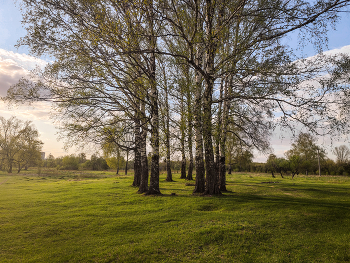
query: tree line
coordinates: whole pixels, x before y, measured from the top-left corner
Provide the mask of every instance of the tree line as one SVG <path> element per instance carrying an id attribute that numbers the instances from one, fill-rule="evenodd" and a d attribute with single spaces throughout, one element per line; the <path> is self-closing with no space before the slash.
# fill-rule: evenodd
<path id="1" fill-rule="evenodd" d="M 23 169 L 35 166 L 51 168 L 55 168 L 59 170 L 93 170 L 97 171 L 111 169 L 116 170 L 116 174 L 123 174 L 128 175 L 128 170 L 132 167 L 137 169 L 136 161 L 133 156 L 129 159 L 128 151 L 119 149 L 115 150 L 116 145 L 104 145 L 103 157 L 98 154 L 92 154 L 89 160 L 84 153 L 72 154 L 56 158 L 50 153 L 45 160 L 41 154 L 43 142 L 39 140 L 39 132 L 30 121 L 24 122 L 14 117 L 7 119 L 0 117 L 1 126 L 0 133 L 0 170 L 5 170 L 10 174 L 15 166 L 18 173 Z M 254 163 L 252 149 L 247 148 L 243 148 L 238 145 L 234 145 L 234 147 L 228 147 L 225 158 L 225 169 L 230 175 L 232 172 L 260 172 L 271 173 L 272 177 L 290 175 L 293 177 L 300 174 L 337 175 L 350 175 L 350 151 L 348 147 L 344 145 L 334 148 L 333 152 L 336 156 L 336 161 L 329 159 L 326 155 L 325 149 L 317 145 L 317 138 L 311 134 L 302 132 L 295 139 L 291 145 L 291 149 L 286 152 L 285 157 L 279 157 L 271 153 L 265 163 Z M 183 175 L 183 174 L 196 172 L 192 166 L 191 160 L 172 161 L 168 162 L 165 153 L 163 162 L 159 162 L 159 171 L 168 173 L 169 169 L 180 173 L 180 179 L 194 180 Z M 150 153 L 147 158 L 147 162 L 149 169 L 152 162 L 152 156 Z M 113 146 L 113 151 L 109 148 Z"/>
<path id="2" fill-rule="evenodd" d="M 120 149 L 134 155 L 134 185 L 139 187 L 139 193 L 160 194 L 159 184 L 160 158 L 164 154 L 167 167 L 167 181 L 172 181 L 171 156 L 174 151 L 180 151 L 182 160 L 181 178 L 192 179 L 192 172 L 196 171 L 194 193 L 215 195 L 225 191 L 226 159 L 230 153 L 236 152 L 249 158 L 247 149 L 255 148 L 265 152 L 269 147 L 268 137 L 277 125 L 291 129 L 300 123 L 316 134 L 322 132 L 345 131 L 348 127 L 347 114 L 338 119 L 333 116 L 335 112 L 345 112 L 348 105 L 346 98 L 347 89 L 344 75 L 349 69 L 347 56 L 337 57 L 317 56 L 311 60 L 297 59 L 292 50 L 281 42 L 290 32 L 297 31 L 307 36 L 314 45 L 321 49 L 327 27 L 337 21 L 338 15 L 349 5 L 349 1 L 279 1 L 221 0 L 217 1 L 205 0 L 173 1 L 166 0 L 96 1 L 75 0 L 71 1 L 35 0 L 22 0 L 23 22 L 27 30 L 27 35 L 19 41 L 18 45 L 27 45 L 34 56 L 48 55 L 54 59 L 43 71 L 38 69 L 32 72 L 32 78 L 23 78 L 8 91 L 7 101 L 15 102 L 49 101 L 53 103 L 56 116 L 68 144 L 94 142 L 111 154 L 117 154 Z M 186 172 L 186 158 L 190 164 Z"/>

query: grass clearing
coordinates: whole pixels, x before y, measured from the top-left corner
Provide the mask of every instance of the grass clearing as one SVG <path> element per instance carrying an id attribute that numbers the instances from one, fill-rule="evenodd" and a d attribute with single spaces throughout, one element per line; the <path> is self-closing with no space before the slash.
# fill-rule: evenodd
<path id="1" fill-rule="evenodd" d="M 175 182 L 165 182 L 165 174 L 161 175 L 161 190 L 164 196 L 145 196 L 137 194 L 137 188 L 131 187 L 133 176 L 116 176 L 114 172 L 59 171 L 43 169 L 40 175 L 31 172 L 9 175 L 5 173 L 0 173 L 0 262 L 346 262 L 350 260 L 350 178 L 335 176 L 320 177 L 312 176 L 301 176 L 294 178 L 273 178 L 266 174 L 235 173 L 227 177 L 227 187 L 229 191 L 218 197 L 205 197 L 192 195 L 193 183 L 178 179 L 180 175 L 174 174 Z"/>

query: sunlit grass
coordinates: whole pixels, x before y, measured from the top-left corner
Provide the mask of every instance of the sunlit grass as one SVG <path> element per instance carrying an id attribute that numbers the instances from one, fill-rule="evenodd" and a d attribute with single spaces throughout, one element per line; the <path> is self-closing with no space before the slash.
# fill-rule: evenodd
<path id="1" fill-rule="evenodd" d="M 165 182 L 165 174 L 161 175 L 161 191 L 164 196 L 145 196 L 137 194 L 137 188 L 132 187 L 132 176 L 116 176 L 114 171 L 99 172 L 83 171 L 59 171 L 53 170 L 42 170 L 39 176 L 36 170 L 10 175 L 2 173 L 0 177 L 0 262 L 341 262 L 350 261 L 350 178 L 333 176 L 329 177 L 301 176 L 294 178 L 272 178 L 267 174 L 235 173 L 227 177 L 227 187 L 229 191 L 218 197 L 192 196 L 193 186 L 186 186 L 186 181 L 178 179 L 180 174 L 173 174 L 175 182 Z"/>

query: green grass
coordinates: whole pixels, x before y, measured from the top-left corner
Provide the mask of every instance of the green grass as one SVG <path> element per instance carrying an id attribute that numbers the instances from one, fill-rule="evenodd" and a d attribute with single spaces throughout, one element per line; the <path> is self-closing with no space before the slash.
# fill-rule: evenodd
<path id="1" fill-rule="evenodd" d="M 180 175 L 174 174 L 175 183 L 165 182 L 165 175 L 161 175 L 161 190 L 164 196 L 145 196 L 137 194 L 137 188 L 131 187 L 132 176 L 115 176 L 115 172 L 70 172 L 50 170 L 43 170 L 41 176 L 30 172 L 11 175 L 0 173 L 0 262 L 345 262 L 350 260 L 350 178 L 331 176 L 319 178 L 315 176 L 290 178 L 273 178 L 265 174 L 233 173 L 227 180 L 227 188 L 231 191 L 218 197 L 205 197 L 192 195 L 193 186 L 185 186 L 186 181 L 178 179 Z"/>

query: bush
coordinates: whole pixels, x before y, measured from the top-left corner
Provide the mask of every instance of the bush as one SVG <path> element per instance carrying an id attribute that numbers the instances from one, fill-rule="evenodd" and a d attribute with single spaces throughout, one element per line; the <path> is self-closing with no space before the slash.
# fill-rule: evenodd
<path id="1" fill-rule="evenodd" d="M 62 170 L 78 170 L 79 168 L 79 160 L 74 154 L 63 157 L 61 165 L 58 166 L 57 169 Z"/>
<path id="2" fill-rule="evenodd" d="M 97 157 L 96 155 L 92 155 L 90 160 L 87 161 L 81 165 L 81 168 L 85 170 L 96 170 L 94 171 L 101 170 L 105 170 L 109 169 L 109 167 L 105 159 L 101 157 Z"/>

